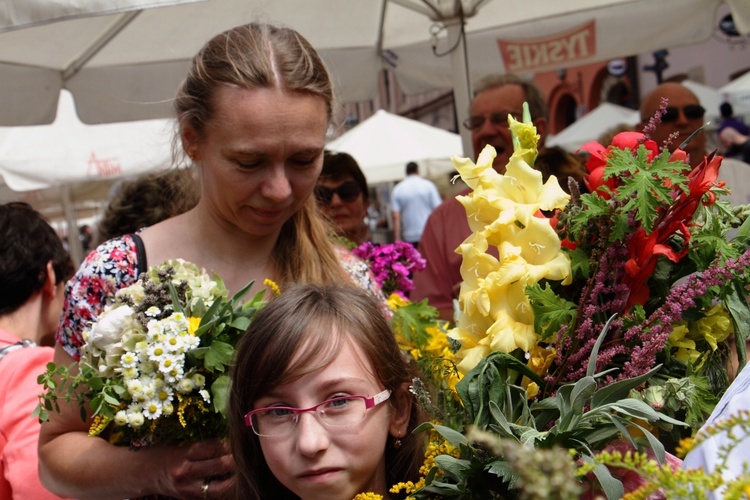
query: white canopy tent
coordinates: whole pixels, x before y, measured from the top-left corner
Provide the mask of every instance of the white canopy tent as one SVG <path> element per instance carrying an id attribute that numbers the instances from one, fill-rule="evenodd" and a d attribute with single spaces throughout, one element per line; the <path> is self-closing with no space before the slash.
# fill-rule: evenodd
<path id="1" fill-rule="evenodd" d="M 719 92 L 723 99 L 722 100 L 732 104 L 733 110 L 736 115 L 746 115 L 750 116 L 750 71 L 740 77 L 730 82 L 726 85 L 720 88 Z"/>
<path id="2" fill-rule="evenodd" d="M 412 160 L 420 165 L 420 174 L 426 177 L 436 177 L 454 170 L 450 157 L 454 155 L 461 155 L 461 136 L 414 120 L 380 110 L 375 114 L 336 139 L 327 144 L 326 148 L 338 152 L 349 153 L 358 163 L 370 185 L 397 181 L 404 178 L 406 164 Z"/>
<path id="3" fill-rule="evenodd" d="M 718 90 L 698 82 L 690 80 L 684 80 L 681 83 L 692 91 L 698 98 L 701 105 L 707 110 L 704 119 L 706 122 L 710 122 L 709 128 L 713 130 L 717 128 L 720 117 L 719 107 L 721 102 L 720 98 L 720 94 Z"/>
<path id="4" fill-rule="evenodd" d="M 595 140 L 602 134 L 608 130 L 619 125 L 625 125 L 636 126 L 640 120 L 640 115 L 638 111 L 610 103 L 602 103 L 556 135 L 548 137 L 546 146 L 558 146 L 570 152 L 574 152 L 587 142 Z"/>
<path id="5" fill-rule="evenodd" d="M 52 203 L 60 206 L 70 232 L 77 228 L 73 204 L 106 199 L 109 188 L 113 180 L 163 168 L 171 162 L 171 133 L 174 128 L 174 120 L 162 119 L 93 125 L 82 124 L 77 116 L 72 95 L 63 89 L 59 100 L 55 121 L 49 125 L 0 127 L 0 174 L 5 184 L 0 191 L 2 199 L 10 198 L 27 201 L 43 212 L 54 213 L 46 208 Z M 72 244 L 71 253 L 76 262 L 81 260 Z"/>

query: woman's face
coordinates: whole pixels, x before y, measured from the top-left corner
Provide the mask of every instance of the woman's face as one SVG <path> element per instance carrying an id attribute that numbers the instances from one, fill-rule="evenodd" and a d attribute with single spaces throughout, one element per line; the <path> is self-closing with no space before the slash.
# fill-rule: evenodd
<path id="1" fill-rule="evenodd" d="M 328 204 L 319 201 L 318 205 L 335 225 L 337 230 L 338 234 L 349 238 L 356 242 L 354 237 L 360 235 L 365 229 L 365 218 L 367 214 L 367 203 L 358 185 L 352 177 L 348 176 L 340 180 L 320 179 L 317 184 L 335 191 L 343 185 L 343 196 L 338 192 L 333 193 Z M 354 187 L 358 194 L 353 196 L 355 192 Z"/>
<path id="2" fill-rule="evenodd" d="M 285 222 L 302 207 L 311 193 L 321 169 L 327 123 L 326 106 L 323 98 L 297 93 L 284 92 L 273 88 L 245 89 L 229 86 L 218 87 L 211 103 L 214 112 L 201 137 L 188 125 L 182 132 L 186 151 L 193 160 L 200 163 L 202 187 L 201 200 L 217 223 L 229 229 L 235 228 L 252 236 L 276 236 Z"/>
<path id="3" fill-rule="evenodd" d="M 272 473 L 284 486 L 303 499 L 335 499 L 350 500 L 359 493 L 372 492 L 387 496 L 385 457 L 386 440 L 389 434 L 400 436 L 405 434 L 408 417 L 398 416 L 389 400 L 366 411 L 366 418 L 355 427 L 325 427 L 314 412 L 301 413 L 293 430 L 287 435 L 276 437 L 259 437 L 264 457 Z M 371 398 L 385 389 L 374 374 L 373 366 L 359 347 L 350 342 L 344 342 L 340 351 L 329 365 L 297 380 L 278 387 L 256 401 L 252 409 L 274 406 L 287 406 L 297 408 L 308 408 L 333 397 L 360 394 Z"/>

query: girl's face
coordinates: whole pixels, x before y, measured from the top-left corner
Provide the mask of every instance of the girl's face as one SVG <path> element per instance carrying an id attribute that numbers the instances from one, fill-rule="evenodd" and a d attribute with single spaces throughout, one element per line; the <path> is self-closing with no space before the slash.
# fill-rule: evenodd
<path id="1" fill-rule="evenodd" d="M 398 411 L 387 401 L 367 410 L 365 419 L 355 427 L 325 427 L 314 412 L 301 413 L 293 431 L 288 435 L 277 437 L 258 437 L 265 459 L 274 476 L 286 487 L 302 499 L 335 499 L 350 500 L 360 492 L 373 492 L 386 496 L 390 485 L 386 484 L 385 456 L 386 440 L 389 434 L 400 437 L 405 435 L 410 410 L 406 404 L 404 411 Z M 361 395 L 372 397 L 385 389 L 376 377 L 371 363 L 360 348 L 352 342 L 344 342 L 340 351 L 330 364 L 298 380 L 278 387 L 254 402 L 253 409 L 277 405 L 299 408 L 308 408 L 328 399 L 346 395 Z"/>
<path id="2" fill-rule="evenodd" d="M 202 195 L 200 200 L 219 224 L 227 228 L 234 228 L 253 236 L 276 236 L 285 222 L 302 207 L 311 193 L 321 170 L 327 120 L 325 101 L 321 98 L 298 93 L 292 93 L 270 88 L 246 89 L 223 85 L 216 92 L 211 102 L 214 112 L 213 118 L 206 124 L 204 132 L 200 137 L 190 126 L 183 127 L 182 136 L 186 151 L 193 160 L 201 164 Z"/>

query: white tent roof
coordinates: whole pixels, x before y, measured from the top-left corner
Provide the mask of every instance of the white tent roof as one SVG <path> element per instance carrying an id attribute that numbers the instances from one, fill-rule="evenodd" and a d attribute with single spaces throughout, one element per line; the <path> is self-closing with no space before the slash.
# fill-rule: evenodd
<path id="1" fill-rule="evenodd" d="M 746 114 L 750 114 L 750 70 L 742 76 L 732 81 L 719 89 L 719 93 L 723 98 L 723 100 L 731 103 L 733 107 L 734 113 L 739 115 Z"/>
<path id="2" fill-rule="evenodd" d="M 546 146 L 558 146 L 571 152 L 575 151 L 587 142 L 595 140 L 609 129 L 624 124 L 634 126 L 638 124 L 640 120 L 639 112 L 635 110 L 609 103 L 602 103 L 559 133 L 547 138 Z"/>
<path id="3" fill-rule="evenodd" d="M 162 119 L 92 125 L 83 124 L 78 118 L 72 95 L 63 89 L 60 96 L 55 121 L 49 125 L 0 127 L 0 175 L 14 192 L 36 190 L 73 183 L 134 175 L 166 166 L 171 160 L 171 133 L 174 128 L 174 120 Z"/>
<path id="4" fill-rule="evenodd" d="M 460 135 L 379 109 L 375 114 L 328 144 L 327 148 L 334 151 L 348 153 L 357 160 L 369 184 L 401 180 L 405 177 L 405 165 L 412 160 L 421 165 L 421 175 L 430 177 L 453 171 L 452 163 L 447 160 L 454 155 L 460 155 L 462 150 Z M 440 160 L 446 160 L 442 162 L 425 162 L 425 160 Z"/>
<path id="5" fill-rule="evenodd" d="M 717 126 L 720 119 L 719 105 L 721 104 L 720 94 L 718 90 L 703 84 L 690 80 L 684 80 L 681 83 L 692 91 L 698 98 L 700 103 L 706 110 L 706 114 L 704 120 L 711 123 L 710 129 L 715 129 Z"/>
<path id="6" fill-rule="evenodd" d="M 5 0 L 0 3 L 0 95 L 12 95 L 0 110 L 1 124 L 48 123 L 61 86 L 74 92 L 82 120 L 89 123 L 171 116 L 171 101 L 192 57 L 209 37 L 233 26 L 252 21 L 268 21 L 296 28 L 321 53 L 333 76 L 343 102 L 371 99 L 375 93 L 378 74 L 385 66 L 394 69 L 401 89 L 407 94 L 454 86 L 454 74 L 467 70 L 451 64 L 454 57 L 435 57 L 432 48 L 436 38 L 438 53 L 447 53 L 452 45 L 445 32 L 436 33 L 424 2 L 415 0 L 210 0 L 146 9 L 181 1 L 153 0 Z M 705 41 L 714 32 L 716 7 L 727 2 L 741 34 L 750 31 L 750 1 L 738 0 L 494 0 L 482 2 L 476 15 L 465 20 L 466 46 L 471 81 L 493 72 L 526 73 L 568 67 Z M 454 2 L 436 2 L 443 9 Z M 104 15 L 75 18 L 87 13 Z"/>

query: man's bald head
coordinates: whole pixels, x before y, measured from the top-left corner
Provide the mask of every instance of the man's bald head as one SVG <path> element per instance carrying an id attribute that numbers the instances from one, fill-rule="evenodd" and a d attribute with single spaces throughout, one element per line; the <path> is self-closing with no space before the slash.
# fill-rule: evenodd
<path id="1" fill-rule="evenodd" d="M 646 95 L 642 101 L 640 111 L 642 121 L 641 126 L 645 126 L 660 107 L 662 97 L 668 100 L 667 107 L 676 110 L 676 114 L 674 120 L 663 120 L 651 134 L 651 138 L 656 141 L 661 148 L 672 134 L 676 134 L 677 137 L 672 139 L 669 145 L 669 150 L 673 151 L 696 130 L 703 125 L 703 117 L 697 118 L 689 112 L 690 117 L 686 116 L 685 106 L 700 106 L 699 99 L 692 91 L 680 83 L 672 82 L 666 82 L 658 86 Z M 701 163 L 706 153 L 706 133 L 701 131 L 686 147 L 686 152 L 690 157 L 690 162 L 693 167 Z"/>

